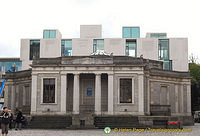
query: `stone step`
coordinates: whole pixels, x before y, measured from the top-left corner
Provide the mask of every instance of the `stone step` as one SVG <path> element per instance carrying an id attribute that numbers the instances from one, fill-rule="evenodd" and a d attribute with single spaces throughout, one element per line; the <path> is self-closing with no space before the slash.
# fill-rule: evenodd
<path id="1" fill-rule="evenodd" d="M 138 117 L 122 117 L 118 116 L 112 117 L 112 116 L 110 117 L 95 117 L 94 119 L 94 123 L 95 127 L 100 128 L 110 127 L 113 128 L 132 128 L 139 127 L 139 124 Z"/>
<path id="2" fill-rule="evenodd" d="M 70 127 L 72 124 L 72 117 L 68 116 L 33 116 L 29 123 L 28 128 L 46 129 L 62 129 Z"/>

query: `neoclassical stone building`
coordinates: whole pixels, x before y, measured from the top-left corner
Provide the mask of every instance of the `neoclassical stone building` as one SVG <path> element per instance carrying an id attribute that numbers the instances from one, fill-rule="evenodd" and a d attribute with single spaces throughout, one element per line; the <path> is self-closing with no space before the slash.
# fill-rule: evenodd
<path id="1" fill-rule="evenodd" d="M 71 127 L 89 126 L 102 127 L 107 125 L 120 124 L 120 117 L 127 121 L 137 118 L 128 125 L 138 124 L 148 126 L 153 126 L 157 120 L 166 121 L 166 120 L 179 121 L 183 124 L 192 124 L 191 111 L 191 97 L 190 82 L 191 78 L 188 69 L 187 57 L 188 47 L 186 38 L 167 38 L 166 33 L 148 33 L 146 38 L 140 38 L 139 31 L 139 27 L 123 27 L 123 38 L 101 38 L 101 25 L 82 25 L 80 33 L 80 38 L 62 39 L 59 30 L 44 30 L 43 39 L 21 39 L 21 51 L 22 71 L 6 74 L 7 80 L 5 88 L 5 104 L 14 111 L 17 108 L 22 108 L 37 121 L 36 117 L 46 116 L 57 117 L 61 116 L 67 118 L 68 125 L 63 125 L 66 127 L 73 126 Z"/>

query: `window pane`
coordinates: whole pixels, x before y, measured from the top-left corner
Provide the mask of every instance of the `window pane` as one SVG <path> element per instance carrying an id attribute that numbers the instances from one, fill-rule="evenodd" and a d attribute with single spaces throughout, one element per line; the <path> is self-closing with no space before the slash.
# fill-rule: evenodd
<path id="1" fill-rule="evenodd" d="M 55 103 L 55 79 L 53 78 L 45 78 L 47 79 L 43 79 L 43 103 Z"/>
<path id="2" fill-rule="evenodd" d="M 136 57 L 136 41 L 127 41 L 126 44 L 126 55 L 129 56 Z"/>
<path id="3" fill-rule="evenodd" d="M 164 68 L 166 70 L 172 70 L 172 60 L 166 60 L 163 62 Z"/>
<path id="4" fill-rule="evenodd" d="M 62 42 L 61 48 L 61 52 L 63 56 L 71 56 L 72 54 L 72 40 L 62 40 L 61 44 Z"/>
<path id="5" fill-rule="evenodd" d="M 159 59 L 162 60 L 169 60 L 169 40 L 167 39 L 160 39 L 159 42 Z"/>
<path id="6" fill-rule="evenodd" d="M 49 38 L 56 38 L 56 31 L 54 30 L 50 30 L 50 34 Z"/>
<path id="7" fill-rule="evenodd" d="M 140 28 L 138 27 L 135 27 L 131 28 L 131 37 L 129 38 L 139 38 L 140 36 Z"/>
<path id="8" fill-rule="evenodd" d="M 123 30 L 123 38 L 131 38 L 131 29 L 129 28 L 124 27 Z"/>
<path id="9" fill-rule="evenodd" d="M 34 59 L 33 58 L 34 55 L 36 57 L 34 58 L 39 58 L 40 56 L 40 40 L 30 40 L 30 60 Z"/>
<path id="10" fill-rule="evenodd" d="M 44 30 L 43 35 L 43 37 L 44 39 L 49 38 L 49 30 Z"/>
<path id="11" fill-rule="evenodd" d="M 151 33 L 150 36 L 152 38 L 166 38 L 167 36 L 167 34 L 165 33 Z"/>
<path id="12" fill-rule="evenodd" d="M 139 38 L 140 36 L 140 28 L 138 27 L 123 27 L 123 38 Z"/>
<path id="13" fill-rule="evenodd" d="M 43 35 L 44 40 L 45 39 L 52 38 L 56 38 L 56 30 L 44 30 Z"/>
<path id="14" fill-rule="evenodd" d="M 94 40 L 93 43 L 93 51 L 96 52 L 100 52 L 104 51 L 104 40 Z"/>
<path id="15" fill-rule="evenodd" d="M 132 79 L 120 79 L 120 103 L 132 103 Z"/>

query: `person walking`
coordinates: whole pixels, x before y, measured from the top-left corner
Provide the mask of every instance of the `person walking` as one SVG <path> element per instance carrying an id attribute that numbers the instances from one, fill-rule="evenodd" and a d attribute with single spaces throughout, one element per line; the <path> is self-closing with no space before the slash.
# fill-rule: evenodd
<path id="1" fill-rule="evenodd" d="M 10 116 L 9 128 L 12 129 L 13 119 L 13 114 L 11 110 L 8 110 L 8 112 Z"/>
<path id="2" fill-rule="evenodd" d="M 8 113 L 8 109 L 9 108 L 5 107 L 4 106 L 3 111 L 0 117 L 1 117 L 1 124 L 2 132 L 2 136 L 4 136 L 5 133 L 5 136 L 7 136 L 8 132 L 9 125 L 10 119 L 10 114 Z"/>
<path id="3" fill-rule="evenodd" d="M 22 113 L 22 109 L 19 109 L 16 119 L 15 128 L 15 130 L 19 130 L 17 129 L 21 130 L 22 122 L 23 117 Z"/>

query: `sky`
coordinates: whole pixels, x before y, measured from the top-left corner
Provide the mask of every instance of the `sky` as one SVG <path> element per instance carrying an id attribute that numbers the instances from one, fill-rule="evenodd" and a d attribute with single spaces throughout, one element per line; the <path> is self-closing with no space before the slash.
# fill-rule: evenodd
<path id="1" fill-rule="evenodd" d="M 117 38 L 122 37 L 122 26 L 140 26 L 141 37 L 145 37 L 147 32 L 166 32 L 169 37 L 179 37 L 188 38 L 189 55 L 192 54 L 200 58 L 200 45 L 198 42 L 200 34 L 200 21 L 199 17 L 200 15 L 199 0 L 0 0 L 0 57 L 20 57 L 20 39 L 33 38 L 42 38 L 43 29 L 59 29 L 63 38 L 78 38 L 80 34 L 80 25 L 93 24 L 101 24 L 102 26 L 104 38 L 109 37 Z"/>

